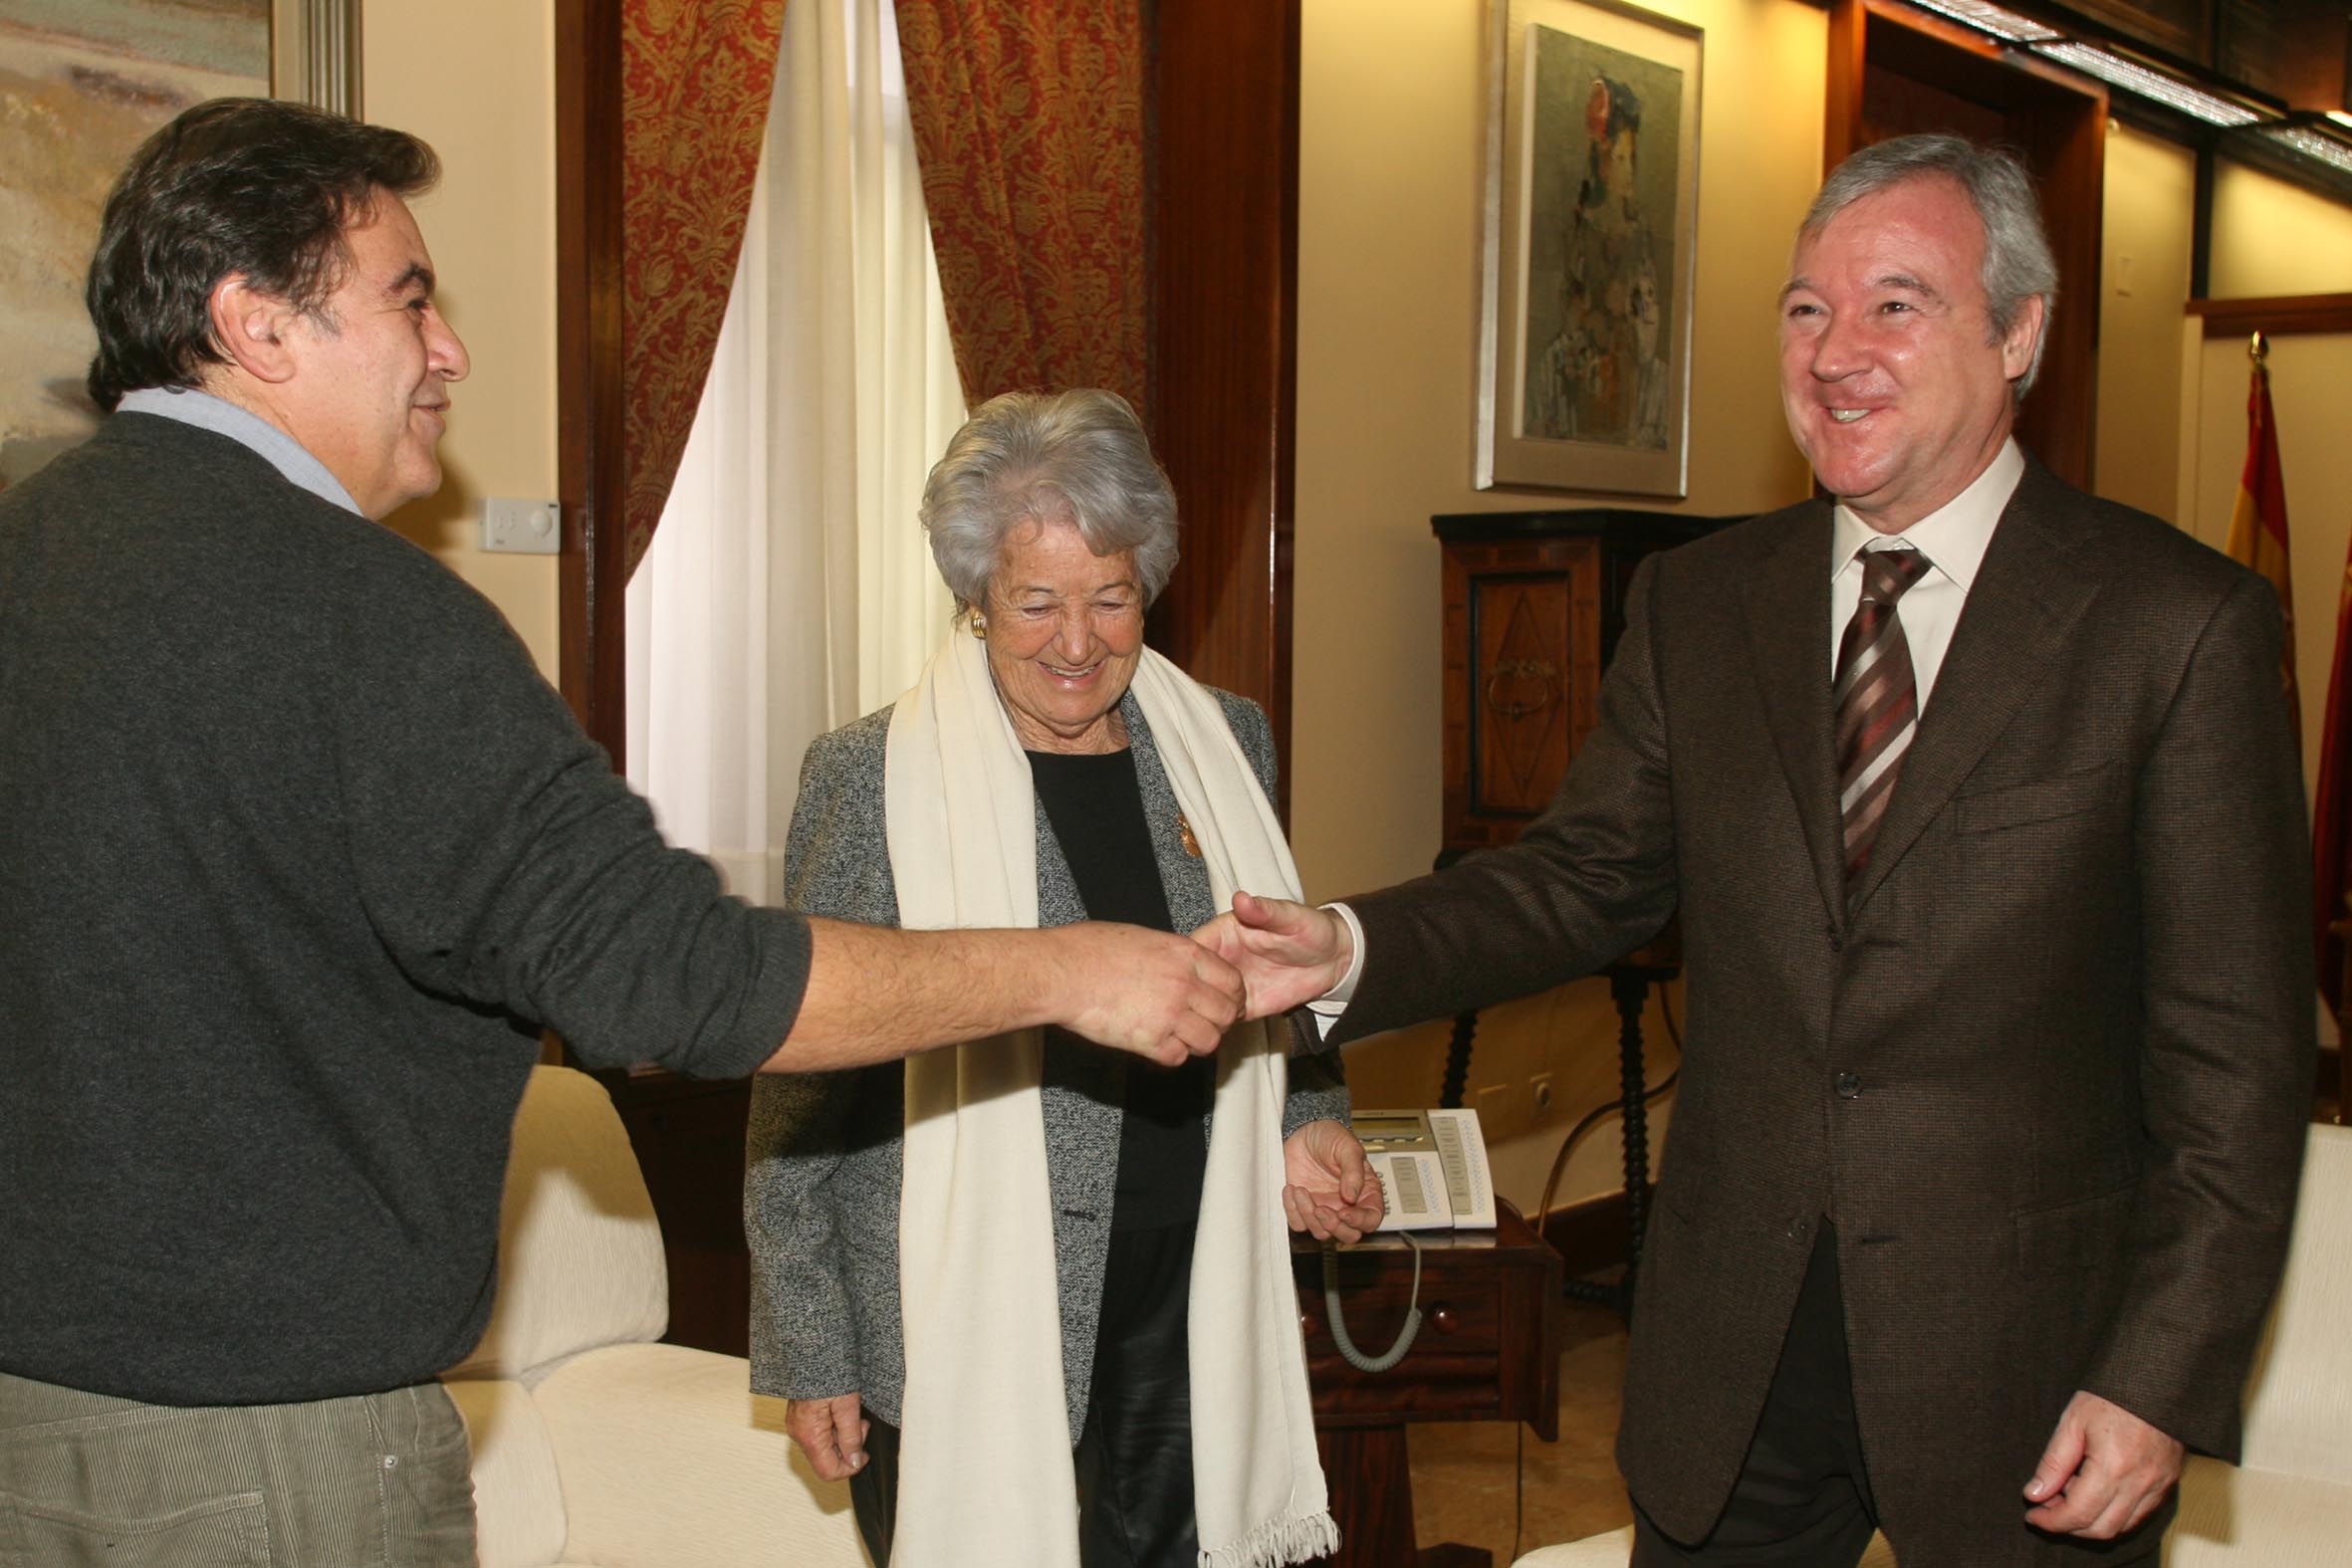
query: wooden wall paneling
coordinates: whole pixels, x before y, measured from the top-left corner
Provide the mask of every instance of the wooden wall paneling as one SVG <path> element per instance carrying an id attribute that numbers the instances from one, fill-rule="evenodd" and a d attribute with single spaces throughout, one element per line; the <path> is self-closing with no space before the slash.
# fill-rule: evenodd
<path id="1" fill-rule="evenodd" d="M 1824 147 L 1820 174 L 1824 177 L 1865 141 L 1863 91 L 1868 64 L 1865 51 L 1867 14 L 1862 5 L 1845 0 L 1833 0 L 1827 21 L 1828 61 L 1825 79 Z"/>
<path id="2" fill-rule="evenodd" d="M 1955 131 L 1981 141 L 2005 140 L 2009 129 L 2007 114 L 1948 89 L 1882 65 L 1865 66 L 1864 116 L 1856 146 L 1887 138 L 1924 125 Z"/>
<path id="3" fill-rule="evenodd" d="M 623 438 L 622 191 L 620 0 L 559 0 L 556 42 L 559 493 L 562 513 L 560 575 L 560 687 L 581 723 L 619 768 L 625 765 L 622 527 L 620 509 L 625 490 L 625 444 Z"/>
<path id="4" fill-rule="evenodd" d="M 2187 313 L 2204 319 L 2204 336 L 2245 336 L 2256 330 L 2273 336 L 2300 334 L 2352 333 L 2352 293 L 2319 295 L 2231 299 L 2192 299 L 2187 306 Z"/>
<path id="5" fill-rule="evenodd" d="M 2184 59 L 2212 66 L 2214 54 L 2216 0 L 2068 0 L 2061 10 L 2081 14 L 2106 24 L 2107 29 L 2125 38 Z"/>
<path id="6" fill-rule="evenodd" d="M 1155 81 L 1157 137 L 1152 227 L 1156 254 L 1153 334 L 1155 446 L 1176 490 L 1183 520 L 1182 560 L 1152 614 L 1151 641 L 1199 679 L 1257 700 L 1270 715 L 1282 764 L 1279 808 L 1288 819 L 1294 434 L 1299 0 L 1187 0 L 1157 10 Z"/>
<path id="7" fill-rule="evenodd" d="M 2012 113 L 2012 143 L 2023 150 L 2039 179 L 2046 223 L 2062 286 L 2047 330 L 2039 381 L 2019 409 L 2017 438 L 2058 475 L 2086 492 L 2091 487 L 2096 439 L 2096 385 L 2104 203 L 2103 184 L 2107 119 L 2105 94 L 2043 99 L 2043 107 L 2024 106 Z"/>
<path id="8" fill-rule="evenodd" d="M 1968 29 L 1888 0 L 1831 0 L 1824 135 L 1825 170 L 1870 142 L 1913 131 L 1950 130 L 2006 144 L 2021 155 L 2035 176 L 2060 274 L 2059 304 L 2048 335 L 2039 381 L 2019 410 L 2018 439 L 2063 479 L 2089 489 L 2095 441 L 2096 358 L 2107 94 L 2096 84 Z"/>
<path id="9" fill-rule="evenodd" d="M 2207 137 L 2196 146 L 2192 220 L 2192 246 L 2190 292 L 2193 299 L 2205 298 L 2211 286 L 2213 211 L 2217 182 L 2217 156 L 2213 140 Z"/>

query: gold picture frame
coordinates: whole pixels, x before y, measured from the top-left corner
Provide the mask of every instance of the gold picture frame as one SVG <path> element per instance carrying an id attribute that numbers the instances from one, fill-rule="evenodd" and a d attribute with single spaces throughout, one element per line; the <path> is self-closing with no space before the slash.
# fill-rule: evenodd
<path id="1" fill-rule="evenodd" d="M 1491 0 L 1475 485 L 1680 498 L 1688 494 L 1688 420 L 1694 293 L 1703 29 L 1617 0 Z"/>
<path id="2" fill-rule="evenodd" d="M 81 294 L 105 196 L 130 151 L 161 122 L 206 97 L 268 94 L 354 116 L 360 113 L 359 0 L 254 0 L 250 5 L 176 6 L 157 0 L 55 0 L 0 19 L 0 115 L 14 128 L 0 144 L 0 201 L 12 215 L 11 267 L 0 272 L 0 358 L 11 374 L 0 390 L 0 491 L 8 488 L 93 433 L 100 418 L 83 385 L 95 341 Z"/>
<path id="3" fill-rule="evenodd" d="M 271 76 L 273 97 L 307 104 L 356 119 L 362 117 L 360 32 L 360 0 L 271 0 Z"/>

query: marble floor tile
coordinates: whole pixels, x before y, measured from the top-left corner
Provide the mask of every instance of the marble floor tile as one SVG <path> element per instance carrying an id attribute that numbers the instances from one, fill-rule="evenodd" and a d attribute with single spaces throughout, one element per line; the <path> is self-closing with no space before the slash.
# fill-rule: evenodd
<path id="1" fill-rule="evenodd" d="M 1632 1515 L 1612 1455 L 1627 1340 L 1622 1319 L 1608 1308 L 1571 1301 L 1563 1304 L 1559 1440 L 1545 1445 L 1523 1426 L 1483 1423 L 1418 1425 L 1408 1430 L 1416 1542 L 1424 1547 L 1446 1542 L 1484 1548 L 1494 1553 L 1495 1568 L 1506 1568 L 1521 1552 L 1621 1527 Z"/>

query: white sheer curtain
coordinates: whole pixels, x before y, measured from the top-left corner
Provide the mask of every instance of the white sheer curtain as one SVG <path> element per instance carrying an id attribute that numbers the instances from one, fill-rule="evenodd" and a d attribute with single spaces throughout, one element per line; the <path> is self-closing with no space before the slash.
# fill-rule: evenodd
<path id="1" fill-rule="evenodd" d="M 950 606 L 914 515 L 925 473 L 964 416 L 921 194 L 892 10 L 886 0 L 795 0 L 788 8 L 766 148 L 736 280 L 711 373 L 664 517 L 626 591 L 628 777 L 652 801 L 671 840 L 710 853 L 738 894 L 776 902 L 801 754 L 814 736 L 891 700 L 910 685 L 945 628 Z"/>

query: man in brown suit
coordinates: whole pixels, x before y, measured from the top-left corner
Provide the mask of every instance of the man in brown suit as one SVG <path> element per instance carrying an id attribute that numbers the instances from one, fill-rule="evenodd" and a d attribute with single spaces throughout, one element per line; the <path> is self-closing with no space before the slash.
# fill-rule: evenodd
<path id="1" fill-rule="evenodd" d="M 1831 176 L 1802 227 L 1781 304 L 1782 387 L 1790 429 L 1829 494 L 1653 559 L 1634 579 L 1598 722 L 1547 811 L 1514 846 L 1329 911 L 1244 898 L 1208 937 L 1246 968 L 1254 1012 L 1317 1002 L 1335 1040 L 1561 984 L 1648 938 L 1679 908 L 1688 984 L 1685 1067 L 1634 1318 L 1618 1456 L 1638 1510 L 1636 1564 L 1850 1565 L 1880 1526 L 1906 1568 L 2156 1561 L 2185 1448 L 2233 1458 L 2239 1443 L 2239 1391 L 2284 1251 L 2308 1103 L 2313 1022 L 2304 805 L 2278 683 L 2279 610 L 2268 584 L 2160 522 L 2069 489 L 2010 441 L 2015 403 L 2031 380 L 2056 279 L 2028 180 L 2012 160 L 1951 137 L 1907 137 L 1861 151 Z"/>

